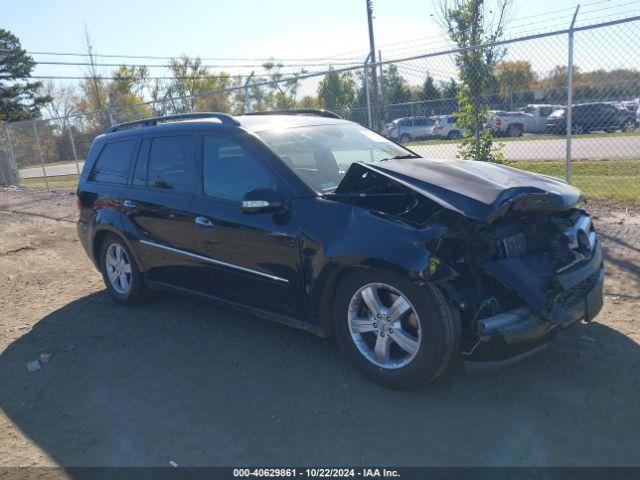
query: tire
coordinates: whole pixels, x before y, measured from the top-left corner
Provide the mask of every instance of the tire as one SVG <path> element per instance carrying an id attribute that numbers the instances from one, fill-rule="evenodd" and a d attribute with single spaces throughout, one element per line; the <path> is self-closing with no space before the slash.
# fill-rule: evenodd
<path id="1" fill-rule="evenodd" d="M 407 143 L 413 140 L 411 135 L 407 133 L 404 133 L 400 135 L 399 140 L 400 143 Z"/>
<path id="2" fill-rule="evenodd" d="M 122 239 L 112 234 L 108 234 L 103 240 L 100 251 L 100 267 L 104 282 L 110 295 L 116 303 L 124 305 L 137 305 L 143 301 L 146 286 L 143 278 L 132 254 Z M 122 279 L 123 275 L 127 280 L 124 285 Z"/>
<path id="3" fill-rule="evenodd" d="M 459 312 L 448 303 L 438 288 L 432 285 L 418 286 L 398 273 L 376 269 L 365 269 L 351 272 L 340 282 L 333 300 L 332 316 L 333 328 L 339 345 L 344 353 L 366 377 L 382 385 L 393 388 L 409 388 L 425 385 L 439 376 L 448 366 L 452 357 L 457 354 L 460 342 L 461 323 Z M 407 309 L 396 323 L 390 324 L 384 316 L 390 312 L 389 307 L 402 296 Z M 383 312 L 382 317 L 373 316 L 364 295 L 366 289 L 377 289 L 377 298 L 384 308 L 379 309 Z M 408 345 L 413 347 L 405 351 L 395 339 L 405 342 L 407 338 L 411 339 Z M 376 348 L 383 340 L 388 347 L 379 349 L 383 352 L 379 358 Z M 362 329 L 354 333 L 353 328 Z"/>
<path id="4" fill-rule="evenodd" d="M 580 124 L 575 124 L 572 128 L 572 134 L 575 135 L 579 135 L 584 134 L 589 132 Z"/>
<path id="5" fill-rule="evenodd" d="M 508 128 L 507 132 L 507 136 L 512 137 L 521 137 L 523 133 L 523 129 L 521 125 L 510 125 Z"/>
<path id="6" fill-rule="evenodd" d="M 462 137 L 461 136 L 460 132 L 456 130 L 452 130 L 447 136 L 447 139 L 452 140 L 458 140 Z"/>
<path id="7" fill-rule="evenodd" d="M 635 130 L 636 126 L 635 122 L 632 120 L 626 120 L 622 125 L 621 130 L 624 132 L 631 132 Z"/>

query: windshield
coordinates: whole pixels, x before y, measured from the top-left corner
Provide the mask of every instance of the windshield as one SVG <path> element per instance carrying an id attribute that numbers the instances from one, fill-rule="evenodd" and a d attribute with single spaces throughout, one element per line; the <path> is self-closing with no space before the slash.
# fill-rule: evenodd
<path id="1" fill-rule="evenodd" d="M 380 135 L 357 124 L 327 124 L 257 132 L 258 136 L 293 170 L 300 179 L 316 192 L 325 193 L 333 191 L 338 185 L 351 164 L 355 162 L 372 163 L 394 158 L 402 158 L 417 157 L 413 153 Z"/>

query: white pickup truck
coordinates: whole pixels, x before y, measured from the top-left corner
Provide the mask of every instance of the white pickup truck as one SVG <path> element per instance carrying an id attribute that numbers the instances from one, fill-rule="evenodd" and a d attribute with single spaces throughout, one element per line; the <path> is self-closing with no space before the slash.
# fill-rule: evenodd
<path id="1" fill-rule="evenodd" d="M 544 133 L 546 130 L 546 121 L 548 116 L 554 111 L 563 108 L 563 105 L 540 104 L 531 104 L 521 111 L 507 112 L 493 112 L 490 117 L 490 124 L 492 132 L 495 136 L 503 136 L 518 137 L 525 133 Z"/>

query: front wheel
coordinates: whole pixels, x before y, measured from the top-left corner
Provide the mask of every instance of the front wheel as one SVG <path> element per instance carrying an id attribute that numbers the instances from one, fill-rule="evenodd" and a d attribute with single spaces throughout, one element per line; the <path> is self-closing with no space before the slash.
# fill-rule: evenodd
<path id="1" fill-rule="evenodd" d="M 447 136 L 447 138 L 450 140 L 458 140 L 461 138 L 461 134 L 459 131 L 455 130 L 451 131 Z"/>
<path id="2" fill-rule="evenodd" d="M 101 270 L 106 287 L 115 302 L 125 305 L 135 305 L 142 301 L 144 293 L 146 287 L 139 269 L 130 251 L 122 239 L 114 235 L 109 234 L 102 243 L 100 258 L 100 262 Z"/>
<path id="3" fill-rule="evenodd" d="M 397 273 L 380 270 L 363 270 L 349 274 L 339 285 L 333 304 L 333 326 L 339 345 L 343 351 L 367 377 L 383 385 L 396 388 L 413 387 L 429 383 L 444 371 L 453 355 L 457 352 L 460 339 L 460 318 L 458 312 L 450 306 L 437 288 L 431 285 L 419 286 Z"/>

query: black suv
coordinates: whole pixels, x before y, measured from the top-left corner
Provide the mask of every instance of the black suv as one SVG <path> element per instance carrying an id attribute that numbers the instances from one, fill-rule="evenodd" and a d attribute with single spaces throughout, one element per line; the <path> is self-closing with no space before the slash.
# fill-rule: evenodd
<path id="1" fill-rule="evenodd" d="M 486 162 L 428 160 L 366 128 L 323 111 L 292 111 L 236 116 L 214 113 L 153 118 L 114 126 L 94 140 L 78 185 L 80 216 L 77 227 L 83 247 L 102 273 L 108 290 L 116 303 L 139 303 L 148 287 L 193 295 L 243 309 L 323 336 L 335 335 L 342 349 L 368 376 L 384 384 L 399 387 L 426 383 L 438 376 L 458 353 L 468 362 L 489 364 L 509 362 L 538 350 L 553 334 L 582 319 L 590 322 L 602 307 L 602 252 L 588 214 L 576 207 L 580 192 L 561 181 Z"/>
<path id="2" fill-rule="evenodd" d="M 633 131 L 636 127 L 635 115 L 627 109 L 621 108 L 609 103 L 585 103 L 572 106 L 572 134 L 581 134 L 599 130 L 610 132 L 621 130 L 626 132 Z M 562 108 L 552 113 L 547 119 L 546 125 L 548 133 L 563 134 L 567 132 L 567 108 Z"/>

